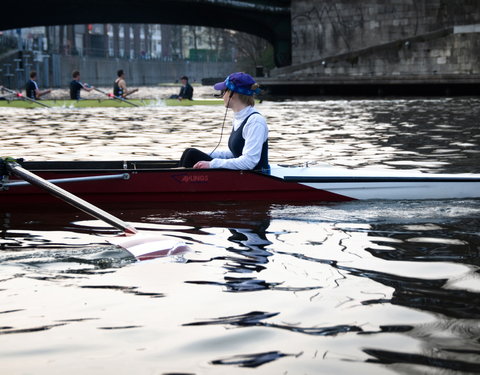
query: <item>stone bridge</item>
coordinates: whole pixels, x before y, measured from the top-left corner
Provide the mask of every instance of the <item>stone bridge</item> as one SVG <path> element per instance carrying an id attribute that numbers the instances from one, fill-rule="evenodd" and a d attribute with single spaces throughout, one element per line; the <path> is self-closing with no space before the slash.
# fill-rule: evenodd
<path id="1" fill-rule="evenodd" d="M 290 0 L 114 0 L 85 0 L 77 1 L 55 0 L 24 0 L 9 2 L 8 8 L 4 7 L 4 15 L 0 21 L 0 30 L 37 26 L 98 23 L 144 23 L 206 26 L 230 29 L 244 32 L 261 37 L 271 42 L 274 48 L 275 62 L 278 67 L 289 65 L 291 61 L 291 29 Z"/>
<path id="2" fill-rule="evenodd" d="M 352 0 L 158 0 L 83 0 L 74 2 L 63 0 L 24 0 L 9 3 L 0 22 L 0 30 L 33 26 L 98 23 L 145 23 L 207 26 L 231 29 L 249 33 L 267 39 L 274 47 L 276 67 L 264 83 L 280 94 L 302 94 L 323 95 L 348 92 L 356 94 L 370 92 L 387 94 L 403 87 L 405 92 L 418 94 L 423 86 L 433 93 L 440 92 L 479 95 L 480 80 L 480 2 L 472 0 L 398 0 L 394 1 L 376 0 L 362 1 Z"/>

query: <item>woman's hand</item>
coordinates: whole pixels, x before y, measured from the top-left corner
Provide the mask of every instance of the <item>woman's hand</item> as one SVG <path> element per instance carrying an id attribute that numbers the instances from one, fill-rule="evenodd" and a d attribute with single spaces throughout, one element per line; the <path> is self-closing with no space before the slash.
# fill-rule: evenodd
<path id="1" fill-rule="evenodd" d="M 210 168 L 210 162 L 206 161 L 198 161 L 193 167 L 193 168 L 200 169 Z"/>

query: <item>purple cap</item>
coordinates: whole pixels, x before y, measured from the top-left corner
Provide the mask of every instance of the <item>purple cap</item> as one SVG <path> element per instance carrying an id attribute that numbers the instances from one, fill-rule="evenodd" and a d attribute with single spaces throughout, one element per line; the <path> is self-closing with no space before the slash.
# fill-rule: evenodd
<path id="1" fill-rule="evenodd" d="M 248 74 L 241 72 L 236 72 L 238 73 L 233 73 L 228 76 L 225 81 L 214 84 L 214 89 L 217 90 L 223 91 L 227 89 L 244 95 L 251 96 L 255 94 L 260 92 L 259 88 L 252 89 L 252 85 L 256 83 L 254 79 Z"/>

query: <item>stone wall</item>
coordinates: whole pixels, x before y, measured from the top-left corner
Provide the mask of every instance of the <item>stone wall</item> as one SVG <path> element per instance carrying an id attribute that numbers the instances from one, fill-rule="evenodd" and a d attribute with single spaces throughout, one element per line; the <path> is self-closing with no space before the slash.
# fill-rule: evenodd
<path id="1" fill-rule="evenodd" d="M 384 44 L 347 53 L 328 57 L 310 62 L 279 69 L 274 72 L 277 77 L 285 76 L 300 78 L 347 75 L 351 77 L 359 76 L 364 77 L 413 77 L 418 76 L 422 77 L 448 75 L 453 76 L 480 75 L 480 32 L 455 32 L 455 27 L 437 32 Z"/>
<path id="2" fill-rule="evenodd" d="M 292 0 L 292 66 L 274 71 L 275 75 L 399 75 L 432 74 L 480 74 L 480 1 L 472 0 L 366 0 L 362 1 L 354 0 Z"/>

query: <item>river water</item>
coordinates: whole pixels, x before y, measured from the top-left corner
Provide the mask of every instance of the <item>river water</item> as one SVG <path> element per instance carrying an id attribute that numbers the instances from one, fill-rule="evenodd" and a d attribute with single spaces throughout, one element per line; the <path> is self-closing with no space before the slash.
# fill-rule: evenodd
<path id="1" fill-rule="evenodd" d="M 1 210 L 2 232 L 0 239 L 0 373 L 5 374 L 358 374 L 452 374 L 480 373 L 480 200 L 472 200 L 382 201 L 296 205 L 253 203 L 226 203 L 135 205 L 127 203 L 102 207 L 141 229 L 150 229 L 185 240 L 193 251 L 137 263 L 127 253 L 104 240 L 117 233 L 104 224 L 63 205 Z M 322 162 L 355 168 L 377 167 L 421 170 L 428 172 L 480 172 L 480 98 L 447 98 L 292 100 L 257 104 L 270 126 L 270 162 L 300 164 Z M 30 160 L 177 159 L 185 147 L 194 146 L 210 151 L 220 139 L 224 109 L 216 106 L 173 107 L 157 106 L 137 108 L 27 109 L 0 108 L 1 154 Z M 177 88 L 142 88 L 139 95 L 162 98 Z M 210 88 L 197 87 L 197 96 L 211 95 Z M 225 146 L 231 112 L 221 142 Z"/>

